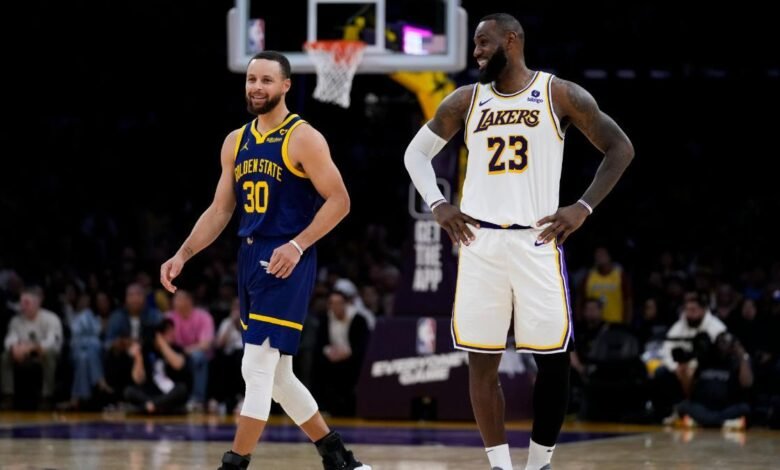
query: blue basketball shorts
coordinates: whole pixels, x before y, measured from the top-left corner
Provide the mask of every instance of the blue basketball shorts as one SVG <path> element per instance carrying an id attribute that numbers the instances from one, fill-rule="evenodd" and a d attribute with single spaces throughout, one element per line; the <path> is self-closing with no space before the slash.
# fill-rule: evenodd
<path id="1" fill-rule="evenodd" d="M 289 277 L 285 279 L 280 279 L 266 272 L 266 267 L 274 250 L 289 241 L 289 237 L 244 237 L 241 241 L 238 258 L 238 287 L 244 343 L 260 345 L 268 338 L 272 347 L 285 354 L 294 355 L 297 351 L 305 317 L 307 313 L 316 278 L 316 252 L 313 247 L 307 249 Z"/>

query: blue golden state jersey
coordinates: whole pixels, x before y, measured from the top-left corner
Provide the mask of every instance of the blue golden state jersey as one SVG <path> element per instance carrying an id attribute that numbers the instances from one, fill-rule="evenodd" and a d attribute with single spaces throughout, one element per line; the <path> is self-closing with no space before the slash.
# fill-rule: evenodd
<path id="1" fill-rule="evenodd" d="M 237 206 L 241 214 L 238 232 L 239 237 L 259 236 L 261 237 L 286 236 L 294 237 L 310 224 L 322 203 L 322 199 L 305 173 L 293 166 L 288 154 L 289 139 L 296 128 L 305 122 L 297 114 L 289 114 L 278 127 L 263 134 L 256 129 L 256 119 L 245 125 L 239 132 L 235 149 L 234 184 Z"/>

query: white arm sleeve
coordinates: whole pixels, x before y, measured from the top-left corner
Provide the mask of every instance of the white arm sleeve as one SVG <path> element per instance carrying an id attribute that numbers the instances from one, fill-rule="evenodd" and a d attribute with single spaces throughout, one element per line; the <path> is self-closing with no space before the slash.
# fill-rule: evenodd
<path id="1" fill-rule="evenodd" d="M 425 202 L 429 205 L 445 198 L 438 187 L 435 173 L 431 161 L 448 142 L 435 134 L 426 123 L 418 132 L 407 147 L 404 158 L 404 163 L 413 183 Z"/>

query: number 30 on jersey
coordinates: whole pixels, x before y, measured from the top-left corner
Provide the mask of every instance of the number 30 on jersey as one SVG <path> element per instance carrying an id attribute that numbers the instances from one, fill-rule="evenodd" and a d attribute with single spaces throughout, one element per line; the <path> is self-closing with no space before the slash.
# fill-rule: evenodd
<path id="1" fill-rule="evenodd" d="M 488 137 L 487 142 L 488 150 L 494 153 L 489 163 L 488 174 L 493 175 L 507 173 L 521 173 L 526 170 L 528 163 L 528 142 L 525 137 L 518 135 L 513 135 L 508 137 L 508 145 L 510 149 L 514 150 L 514 154 L 511 159 L 502 160 L 502 155 L 507 145 L 506 140 L 502 137 Z"/>
<path id="2" fill-rule="evenodd" d="M 245 213 L 265 213 L 268 205 L 269 191 L 269 187 L 267 181 L 245 181 L 241 188 L 245 191 L 246 199 L 244 206 Z"/>

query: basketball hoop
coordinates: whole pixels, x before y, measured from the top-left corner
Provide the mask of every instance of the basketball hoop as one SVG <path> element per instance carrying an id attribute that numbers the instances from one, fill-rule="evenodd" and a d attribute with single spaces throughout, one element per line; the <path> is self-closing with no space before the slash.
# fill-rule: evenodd
<path id="1" fill-rule="evenodd" d="M 317 83 L 313 95 L 315 99 L 340 105 L 344 108 L 348 108 L 350 104 L 350 94 L 353 77 L 362 58 L 365 47 L 365 43 L 361 41 L 341 40 L 319 40 L 305 43 L 304 48 L 315 67 L 317 76 Z"/>

